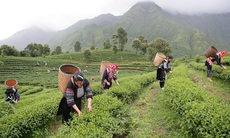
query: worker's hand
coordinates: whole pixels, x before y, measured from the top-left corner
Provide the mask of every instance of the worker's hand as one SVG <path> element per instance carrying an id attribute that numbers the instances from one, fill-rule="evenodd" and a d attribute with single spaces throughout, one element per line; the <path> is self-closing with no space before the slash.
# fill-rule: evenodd
<path id="1" fill-rule="evenodd" d="M 91 112 L 92 110 L 92 109 L 91 105 L 88 105 L 88 111 Z"/>
<path id="2" fill-rule="evenodd" d="M 172 74 L 172 71 L 169 71 L 170 74 Z"/>
<path id="3" fill-rule="evenodd" d="M 83 112 L 79 111 L 77 112 L 79 117 L 80 117 L 82 113 Z"/>
<path id="4" fill-rule="evenodd" d="M 227 67 L 226 66 L 222 66 L 223 69 L 227 69 Z"/>
<path id="5" fill-rule="evenodd" d="M 116 84 L 119 85 L 119 84 L 118 80 L 115 80 Z"/>
<path id="6" fill-rule="evenodd" d="M 110 87 L 110 82 L 106 82 L 108 86 L 109 85 Z"/>

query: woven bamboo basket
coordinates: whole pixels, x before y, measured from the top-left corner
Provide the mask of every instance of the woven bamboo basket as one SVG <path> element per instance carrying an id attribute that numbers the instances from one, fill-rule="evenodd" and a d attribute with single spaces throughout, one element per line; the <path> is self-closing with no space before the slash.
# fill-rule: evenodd
<path id="1" fill-rule="evenodd" d="M 12 78 L 11 79 L 7 79 L 5 82 L 6 89 L 8 87 L 13 87 L 17 89 L 18 85 L 18 81 L 16 79 Z"/>
<path id="2" fill-rule="evenodd" d="M 153 63 L 155 66 L 159 66 L 160 64 L 166 57 L 163 53 L 159 52 L 157 52 L 157 54 L 155 56 Z"/>
<path id="3" fill-rule="evenodd" d="M 101 62 L 100 71 L 100 76 L 102 80 L 103 74 L 105 69 L 109 67 L 112 63 L 111 63 L 108 61 L 103 61 Z"/>
<path id="4" fill-rule="evenodd" d="M 209 47 L 204 53 L 205 57 L 207 58 L 217 53 L 218 52 L 216 48 L 213 46 Z"/>
<path id="5" fill-rule="evenodd" d="M 76 72 L 81 71 L 80 68 L 72 64 L 64 64 L 59 67 L 58 81 L 59 91 L 60 89 L 61 93 L 63 93 L 67 90 L 66 89 L 67 84 L 71 78 L 74 74 Z"/>

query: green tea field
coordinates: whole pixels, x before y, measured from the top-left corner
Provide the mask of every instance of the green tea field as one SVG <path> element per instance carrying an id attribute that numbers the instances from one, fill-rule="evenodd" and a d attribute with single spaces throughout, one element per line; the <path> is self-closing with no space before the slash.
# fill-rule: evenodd
<path id="1" fill-rule="evenodd" d="M 156 80 L 156 68 L 151 62 L 147 61 L 145 55 L 139 55 L 129 52 L 119 52 L 115 55 L 108 51 L 95 50 L 91 61 L 86 61 L 81 53 L 67 53 L 56 56 L 36 57 L 1 57 L 0 60 L 4 63 L 0 68 L 0 137 L 5 138 L 72 138 L 172 138 L 176 138 L 180 137 L 187 138 L 215 138 L 219 137 L 226 138 L 230 137 L 230 68 L 229 64 L 230 60 L 230 56 L 226 56 L 223 63 L 228 66 L 226 71 L 216 65 L 213 68 L 213 82 L 209 82 L 206 77 L 206 68 L 204 65 L 204 57 L 198 56 L 190 59 L 186 57 L 172 61 L 172 74 L 167 74 L 165 89 L 160 89 L 158 80 Z M 73 119 L 69 125 L 61 124 L 61 116 L 56 116 L 56 114 L 62 95 L 58 87 L 58 81 L 59 67 L 64 64 L 73 64 L 79 67 L 83 71 L 87 69 L 84 73 L 85 78 L 89 80 L 93 91 L 92 112 L 87 112 L 86 98 L 83 103 L 82 115 L 78 118 L 77 114 L 72 114 Z M 118 78 L 120 85 L 115 84 L 108 90 L 102 90 L 100 83 L 100 74 L 99 72 L 101 61 L 108 61 L 119 64 L 118 73 Z M 11 104 L 4 101 L 5 81 L 10 78 L 15 78 L 18 82 L 18 90 L 20 94 L 20 101 L 15 104 Z M 35 65 L 39 59 L 41 65 Z M 95 81 L 90 81 L 93 76 Z M 47 61 L 47 66 L 43 63 Z"/>

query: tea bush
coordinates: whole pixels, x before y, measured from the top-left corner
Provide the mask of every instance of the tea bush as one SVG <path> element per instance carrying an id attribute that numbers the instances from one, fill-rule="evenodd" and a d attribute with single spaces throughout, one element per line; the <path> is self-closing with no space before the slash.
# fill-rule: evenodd
<path id="1" fill-rule="evenodd" d="M 165 92 L 160 97 L 160 98 L 165 106 L 177 112 L 181 119 L 180 125 L 181 129 L 185 136 L 192 137 L 230 137 L 230 108 L 228 104 L 222 99 L 217 96 L 210 93 L 205 89 L 201 86 L 196 84 L 190 78 L 189 80 L 189 75 L 186 70 L 187 70 L 185 66 L 180 66 L 176 68 L 173 75 L 167 80 L 171 82 L 168 83 Z"/>

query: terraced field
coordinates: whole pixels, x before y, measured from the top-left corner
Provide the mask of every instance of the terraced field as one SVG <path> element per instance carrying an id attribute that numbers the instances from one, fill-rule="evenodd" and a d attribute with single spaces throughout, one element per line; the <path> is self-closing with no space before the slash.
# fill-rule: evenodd
<path id="1" fill-rule="evenodd" d="M 119 71 L 118 76 L 120 84 L 119 86 L 114 85 L 110 90 L 103 91 L 100 86 L 100 75 L 98 71 L 100 67 L 101 58 L 107 60 L 112 58 L 100 57 L 97 52 L 91 62 L 85 62 L 80 54 L 68 54 L 39 58 L 5 57 L 0 59 L 4 64 L 0 69 L 0 94 L 1 98 L 0 103 L 0 136 L 3 137 L 97 137 L 109 137 L 113 138 L 122 137 L 134 137 L 138 138 L 147 137 L 151 137 L 155 138 L 162 137 L 229 137 L 230 127 L 230 109 L 229 105 L 230 103 L 229 78 L 225 75 L 229 75 L 229 65 L 227 70 L 223 71 L 216 67 L 214 69 L 215 71 L 219 70 L 218 75 L 214 75 L 214 82 L 208 82 L 205 76 L 206 72 L 202 62 L 195 62 L 197 59 L 181 59 L 175 60 L 172 64 L 174 73 L 167 76 L 166 85 L 164 91 L 159 88 L 159 82 L 155 80 L 155 68 L 151 63 L 144 60 L 144 57 L 134 58 L 135 54 L 131 56 L 120 55 L 112 61 L 119 64 Z M 93 102 L 93 112 L 88 113 L 84 105 L 82 117 L 75 116 L 69 127 L 60 123 L 61 118 L 56 116 L 57 107 L 62 96 L 58 88 L 58 68 L 63 64 L 74 64 L 84 70 L 88 65 L 88 72 L 84 74 L 89 81 L 91 77 L 95 77 L 95 82 L 91 82 L 94 95 Z M 9 104 L 4 101 L 5 80 L 10 78 L 16 78 L 18 81 L 18 89 L 22 99 L 16 104 Z M 41 65 L 36 67 L 35 63 L 40 58 Z M 42 64 L 45 60 L 48 64 L 46 65 Z M 82 59 L 77 61 L 72 59 Z"/>

